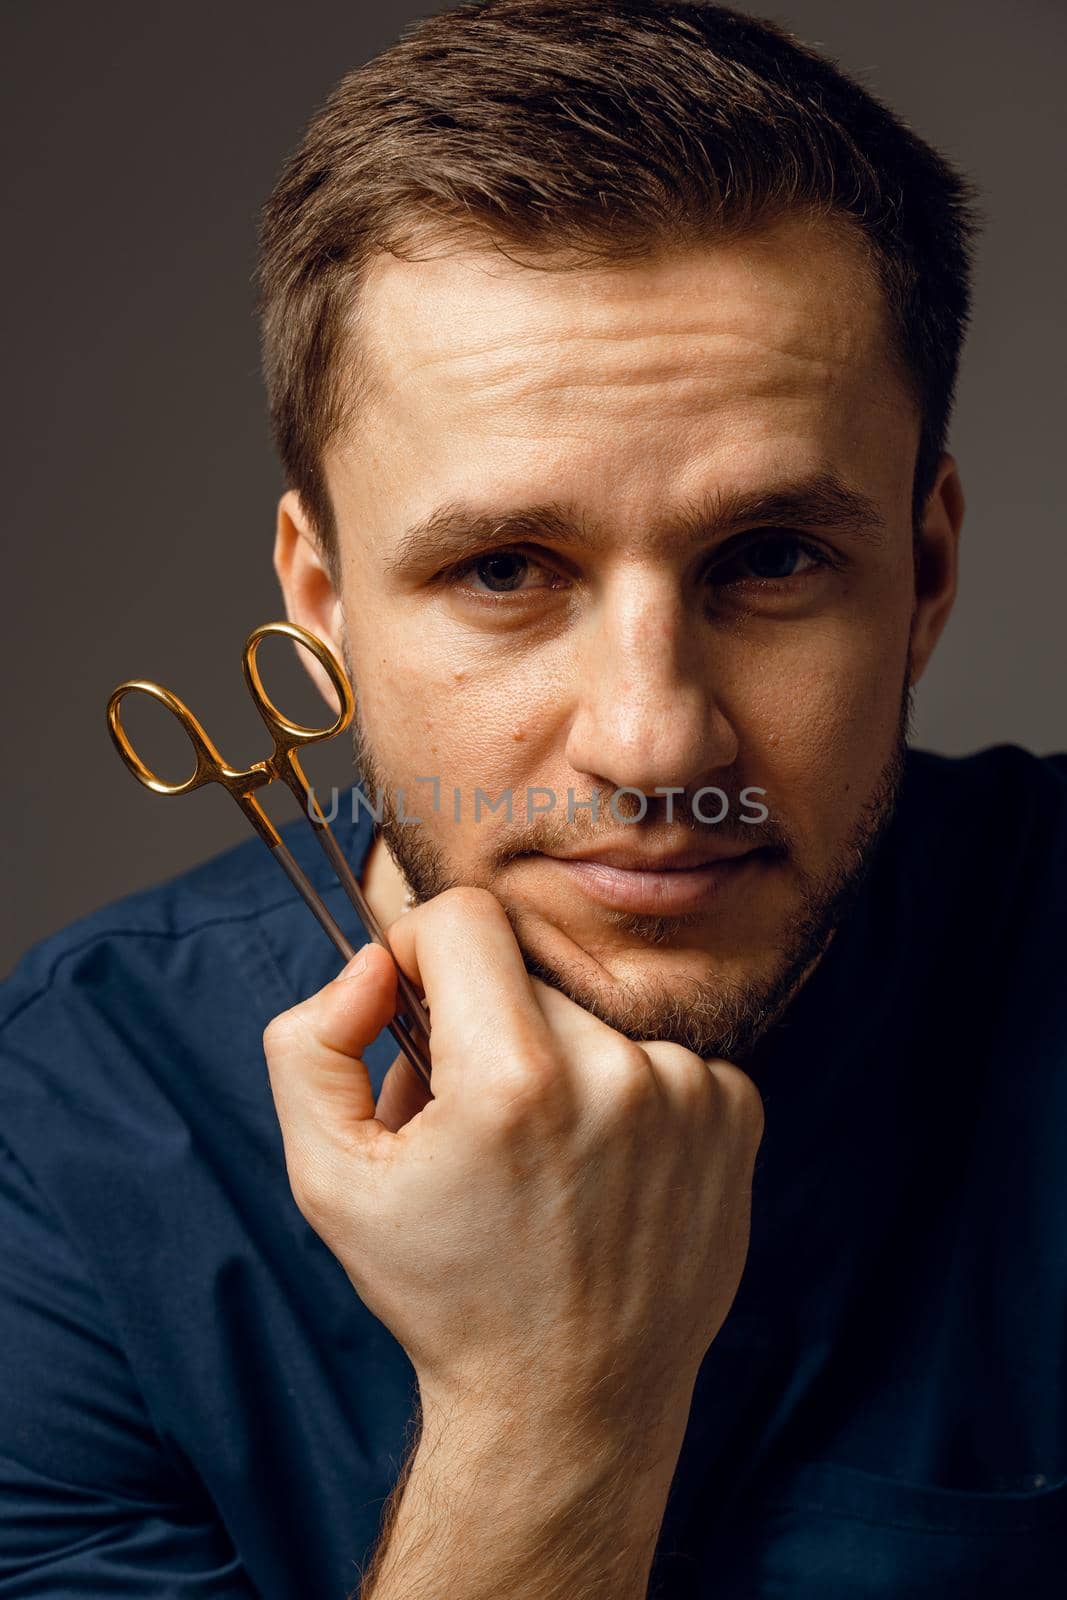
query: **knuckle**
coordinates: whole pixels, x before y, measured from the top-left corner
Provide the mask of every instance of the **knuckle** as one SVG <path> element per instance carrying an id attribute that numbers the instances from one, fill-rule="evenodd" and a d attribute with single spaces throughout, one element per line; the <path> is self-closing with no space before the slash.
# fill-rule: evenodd
<path id="1" fill-rule="evenodd" d="M 750 1076 L 731 1063 L 717 1061 L 709 1064 L 709 1070 L 726 1101 L 730 1121 L 741 1133 L 757 1144 L 762 1137 L 765 1119 L 763 1102 L 758 1089 Z"/>
<path id="2" fill-rule="evenodd" d="M 606 1050 L 602 1059 L 602 1069 L 608 1078 L 610 1103 L 616 1112 L 628 1119 L 636 1112 L 645 1110 L 659 1095 L 658 1085 L 649 1054 L 636 1042 L 620 1038 Z"/>
<path id="3" fill-rule="evenodd" d="M 618 1033 L 609 1035 L 604 1044 L 601 1054 L 606 1064 L 619 1076 L 636 1075 L 647 1072 L 649 1061 L 648 1053 L 644 1045 Z"/>
<path id="4" fill-rule="evenodd" d="M 564 1085 L 559 1063 L 550 1051 L 534 1050 L 525 1052 L 520 1059 L 500 1064 L 486 1083 L 482 1102 L 495 1126 L 504 1133 L 527 1125 L 533 1118 L 543 1120 L 560 1109 L 564 1098 Z"/>
<path id="5" fill-rule="evenodd" d="M 714 1100 L 716 1091 L 715 1081 L 704 1060 L 698 1055 L 682 1046 L 670 1043 L 656 1045 L 653 1059 L 657 1070 L 676 1098 L 681 1100 L 688 1106 L 708 1107 Z"/>

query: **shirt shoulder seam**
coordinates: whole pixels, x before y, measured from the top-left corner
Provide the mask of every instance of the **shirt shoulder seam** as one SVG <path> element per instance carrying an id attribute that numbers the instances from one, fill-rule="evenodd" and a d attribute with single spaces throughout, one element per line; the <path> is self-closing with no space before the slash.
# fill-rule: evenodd
<path id="1" fill-rule="evenodd" d="M 179 940 L 193 936 L 208 929 L 225 925 L 255 923 L 263 916 L 288 905 L 291 898 L 283 895 L 253 909 L 203 917 L 181 928 L 175 929 L 146 926 L 120 926 L 103 928 L 85 935 L 81 940 L 56 953 L 46 975 L 34 990 L 17 1002 L 11 1010 L 0 1018 L 0 1034 L 51 990 L 61 965 L 102 941 L 113 939 L 140 938 Z"/>

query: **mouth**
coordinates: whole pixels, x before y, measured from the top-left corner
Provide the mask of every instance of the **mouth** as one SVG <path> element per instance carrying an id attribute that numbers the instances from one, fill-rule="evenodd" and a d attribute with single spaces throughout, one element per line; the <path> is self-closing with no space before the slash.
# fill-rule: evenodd
<path id="1" fill-rule="evenodd" d="M 680 864 L 670 861 L 642 862 L 636 852 L 624 860 L 624 852 L 585 858 L 542 857 L 569 878 L 575 888 L 608 909 L 638 914 L 680 915 L 710 909 L 720 896 L 747 878 L 771 857 L 767 848 L 757 848 L 732 856 Z"/>

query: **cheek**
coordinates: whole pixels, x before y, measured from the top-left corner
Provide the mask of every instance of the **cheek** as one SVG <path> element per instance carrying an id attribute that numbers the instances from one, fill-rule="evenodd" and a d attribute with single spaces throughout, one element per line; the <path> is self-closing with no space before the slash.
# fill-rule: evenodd
<path id="1" fill-rule="evenodd" d="M 836 843 L 849 834 L 882 775 L 897 734 L 907 660 L 907 627 L 874 629 L 830 622 L 818 628 L 807 628 L 804 637 L 764 655 L 749 679 L 750 691 L 740 731 L 746 780 L 767 788 L 766 803 L 809 848 L 821 856 L 832 854 Z"/>
<path id="2" fill-rule="evenodd" d="M 546 758 L 556 705 L 560 698 L 558 665 L 551 653 L 478 650 L 460 646 L 445 629 L 412 625 L 407 617 L 390 627 L 383 620 L 373 633 L 349 630 L 350 656 L 368 738 L 381 766 L 399 782 L 417 775 L 438 778 L 444 787 L 458 786 L 470 797 L 479 786 L 489 793 L 538 781 L 531 768 Z"/>

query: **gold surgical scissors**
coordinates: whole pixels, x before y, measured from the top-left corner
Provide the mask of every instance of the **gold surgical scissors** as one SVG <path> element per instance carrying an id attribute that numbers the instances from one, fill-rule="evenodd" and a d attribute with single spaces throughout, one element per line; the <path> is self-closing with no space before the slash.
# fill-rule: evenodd
<path id="1" fill-rule="evenodd" d="M 154 681 L 126 680 L 111 693 L 107 707 L 108 729 L 119 755 L 140 783 L 157 794 L 172 796 L 189 793 L 208 783 L 218 783 L 230 793 L 346 961 L 356 953 L 353 947 L 293 857 L 256 796 L 257 790 L 279 780 L 292 791 L 369 936 L 389 951 L 388 941 L 339 847 L 302 768 L 297 750 L 332 738 L 350 726 L 355 707 L 352 689 L 337 659 L 323 641 L 309 631 L 288 622 L 272 622 L 254 629 L 245 643 L 242 660 L 248 691 L 273 741 L 273 754 L 242 770 L 227 764 L 196 717 L 176 695 Z M 306 648 L 326 671 L 340 708 L 332 724 L 314 729 L 291 721 L 274 705 L 263 684 L 256 657 L 264 638 L 283 636 Z M 121 720 L 121 705 L 126 694 L 141 692 L 163 704 L 180 723 L 192 746 L 196 762 L 192 776 L 176 784 L 164 781 L 143 762 L 131 744 Z M 389 1029 L 405 1056 L 426 1084 L 430 1085 L 429 1023 L 427 1007 L 410 980 L 398 969 L 398 1008 Z"/>

